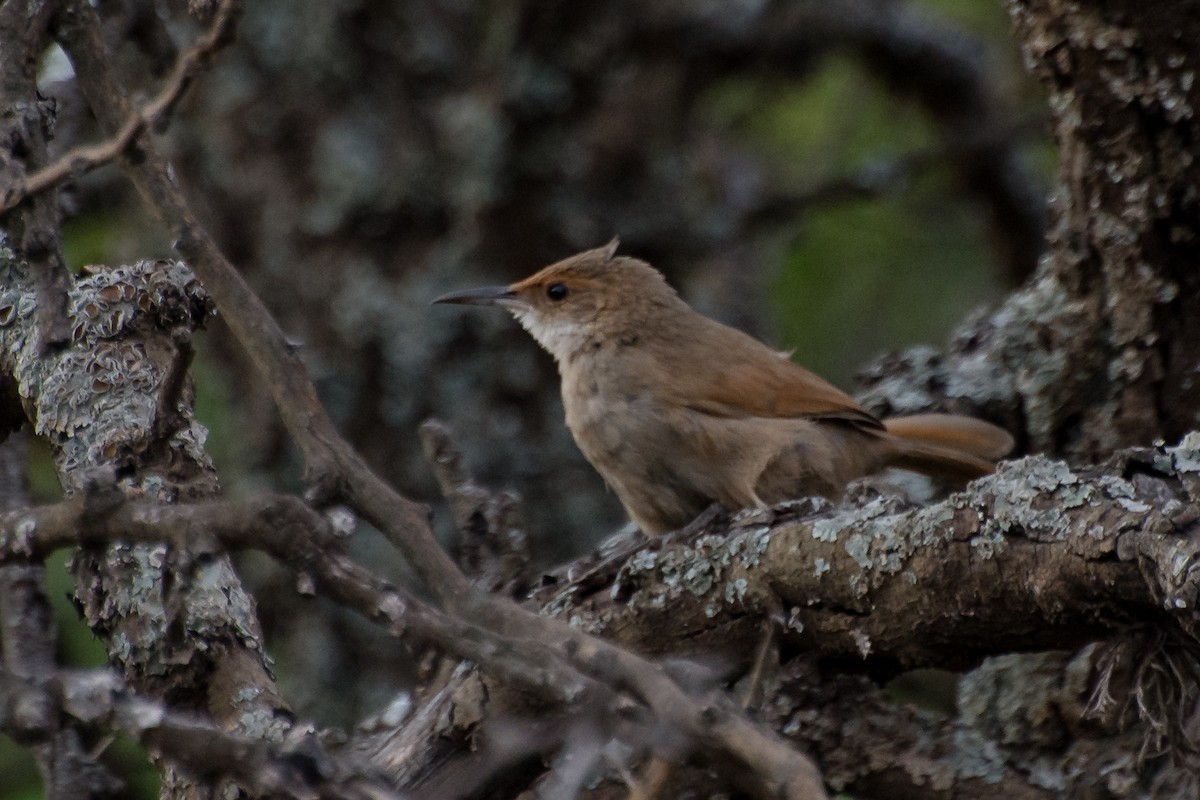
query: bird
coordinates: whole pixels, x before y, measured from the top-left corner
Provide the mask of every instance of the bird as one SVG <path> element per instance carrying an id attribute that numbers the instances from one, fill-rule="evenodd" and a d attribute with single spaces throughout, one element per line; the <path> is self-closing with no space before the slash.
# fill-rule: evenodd
<path id="1" fill-rule="evenodd" d="M 617 238 L 605 246 L 580 252 L 513 284 L 455 291 L 436 298 L 433 303 L 499 306 L 508 311 L 557 362 L 567 426 L 583 455 L 602 476 L 638 527 L 651 537 L 682 528 L 715 503 L 731 511 L 747 508 L 765 509 L 785 500 L 812 495 L 839 498 L 849 482 L 893 466 L 960 484 L 988 474 L 1015 443 L 1010 433 L 993 424 L 973 417 L 935 413 L 879 419 L 833 385 L 752 336 L 694 311 L 649 263 L 617 253 Z"/>

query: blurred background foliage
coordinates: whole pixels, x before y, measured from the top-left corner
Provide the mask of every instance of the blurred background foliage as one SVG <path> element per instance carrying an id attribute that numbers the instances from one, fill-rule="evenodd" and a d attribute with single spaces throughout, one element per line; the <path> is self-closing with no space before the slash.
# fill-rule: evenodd
<path id="1" fill-rule="evenodd" d="M 205 221 L 304 351 L 327 405 L 365 455 L 404 491 L 434 505 L 439 500 L 415 439 L 419 420 L 437 414 L 456 428 L 471 465 L 484 482 L 520 492 L 536 554 L 546 564 L 576 554 L 622 523 L 619 507 L 568 440 L 551 361 L 503 315 L 428 307 L 428 299 L 449 289 L 516 279 L 547 263 L 620 234 L 623 252 L 655 262 L 694 306 L 760 336 L 847 389 L 857 369 L 880 352 L 945 339 L 954 323 L 976 306 L 995 302 L 1033 268 L 1033 257 L 1007 239 L 1040 240 L 1041 200 L 1052 180 L 1053 148 L 1045 135 L 1043 98 L 1023 71 L 999 0 L 866 0 L 817 4 L 669 2 L 658 4 L 432 0 L 405 3 L 264 1 L 249 4 L 238 37 L 195 88 L 166 136 L 178 169 Z M 414 661 L 335 608 L 297 598 L 288 577 L 264 559 L 241 561 L 257 597 L 283 688 L 301 716 L 349 726 L 403 687 Z M 226 492 L 299 488 L 299 467 L 267 397 L 219 320 L 200 344 L 195 371 L 198 409 Z M 75 267 L 170 255 L 169 244 L 113 167 L 89 175 L 67 194 L 66 257 Z M 129 82 L 148 87 L 165 62 L 162 35 L 183 46 L 196 31 L 180 3 L 110 2 L 100 3 Z M 63 552 L 49 561 L 65 664 L 103 664 L 103 648 L 75 617 Z M 97 135 L 55 59 L 49 55 L 45 90 L 60 96 L 60 142 Z M 0 799 L 42 796 L 26 752 L 0 740 Z M 139 797 L 154 796 L 155 778 L 120 741 L 109 750 Z M 35 502 L 51 501 L 59 493 L 48 457 L 38 452 L 31 472 Z M 1035 199 L 1023 222 L 998 222 L 992 191 Z M 392 576 L 404 568 L 374 537 L 359 536 L 357 554 Z M 995 157 L 1001 189 L 974 184 L 974 162 Z M 130 22 L 154 14 L 158 39 Z"/>

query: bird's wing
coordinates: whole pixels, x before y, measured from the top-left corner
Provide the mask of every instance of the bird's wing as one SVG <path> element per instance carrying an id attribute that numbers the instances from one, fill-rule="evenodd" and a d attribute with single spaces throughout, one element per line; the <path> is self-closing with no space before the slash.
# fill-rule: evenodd
<path id="1" fill-rule="evenodd" d="M 701 363 L 676 365 L 673 374 L 674 402 L 695 411 L 714 416 L 733 418 L 756 417 L 794 418 L 799 417 L 841 419 L 865 428 L 883 430 L 882 423 L 843 392 L 822 378 L 791 361 L 787 354 L 778 352 L 745 334 L 704 318 L 705 325 L 693 332 L 707 346 L 700 350 L 714 356 Z"/>

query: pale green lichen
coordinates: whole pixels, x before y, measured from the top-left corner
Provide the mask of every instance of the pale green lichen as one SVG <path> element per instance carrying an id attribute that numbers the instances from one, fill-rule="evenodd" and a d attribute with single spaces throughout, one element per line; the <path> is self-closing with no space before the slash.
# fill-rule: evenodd
<path id="1" fill-rule="evenodd" d="M 134 649 L 133 645 L 129 638 L 123 633 L 118 631 L 109 636 L 108 648 L 111 654 L 121 663 L 126 663 L 133 657 Z"/>
<path id="2" fill-rule="evenodd" d="M 653 550 L 646 549 L 637 551 L 627 563 L 631 571 L 638 571 L 647 572 L 653 570 L 658 562 L 658 552 Z"/>
<path id="3" fill-rule="evenodd" d="M 1006 463 L 1001 467 L 1000 472 L 1013 471 L 1022 476 L 1024 482 L 1032 491 L 1051 492 L 1062 486 L 1076 484 L 1080 481 L 1065 462 L 1037 455 Z"/>
<path id="4" fill-rule="evenodd" d="M 1063 507 L 1070 509 L 1079 508 L 1091 502 L 1094 495 L 1094 490 L 1090 485 L 1086 484 L 1075 486 L 1062 486 L 1058 494 L 1061 499 Z"/>
<path id="5" fill-rule="evenodd" d="M 681 576 L 681 583 L 688 591 L 697 596 L 704 596 L 711 590 L 717 581 L 718 568 L 712 561 L 700 560 L 687 565 Z"/>
<path id="6" fill-rule="evenodd" d="M 1112 499 L 1125 498 L 1133 499 L 1135 495 L 1134 487 L 1127 481 L 1119 477 L 1107 475 L 1101 477 L 1096 481 L 1107 497 Z"/>
<path id="7" fill-rule="evenodd" d="M 111 463 L 128 453 L 141 451 L 156 433 L 162 384 L 174 355 L 161 346 L 173 326 L 191 330 L 200 325 L 209 308 L 207 297 L 189 269 L 179 261 L 145 261 L 111 268 L 94 268 L 71 287 L 68 300 L 72 329 L 71 347 L 52 357 L 45 357 L 36 346 L 33 319 L 36 304 L 32 287 L 19 279 L 0 289 L 0 318 L 8 323 L 0 328 L 0 340 L 21 397 L 29 401 L 35 431 L 56 445 L 55 455 L 65 484 L 72 489 L 79 467 Z M 172 410 L 182 420 L 168 444 L 209 473 L 212 467 L 204 448 L 207 431 L 195 421 L 189 405 Z"/>
<path id="8" fill-rule="evenodd" d="M 853 532 L 845 537 L 843 548 L 864 573 L 887 575 L 900 573 L 914 553 L 942 542 L 948 534 L 948 523 L 953 519 L 954 509 L 947 505 L 911 509 L 897 513 L 888 513 L 895 507 L 881 499 L 877 499 L 853 514 L 852 520 L 843 520 L 842 525 Z M 860 580 L 858 573 L 850 576 L 850 586 L 861 597 L 867 590 L 868 582 Z"/>
<path id="9" fill-rule="evenodd" d="M 572 614 L 566 618 L 566 624 L 584 633 L 603 633 L 607 625 L 605 620 L 584 614 Z"/>
<path id="10" fill-rule="evenodd" d="M 1126 510 L 1135 513 L 1146 513 L 1151 510 L 1151 506 L 1142 502 L 1122 497 L 1116 500 L 1117 504 Z"/>
<path id="11" fill-rule="evenodd" d="M 990 483 L 994 494 L 991 517 L 985 522 L 983 533 L 990 537 L 1011 532 L 1015 527 L 1031 538 L 1047 541 L 1066 539 L 1070 534 L 1070 521 L 1055 494 L 1066 488 L 1076 500 L 1082 495 L 1076 488 L 1080 479 L 1062 462 L 1049 459 L 1043 456 L 1032 456 L 1012 462 L 1003 463 Z"/>
<path id="12" fill-rule="evenodd" d="M 15 555 L 32 555 L 32 542 L 37 529 L 37 521 L 32 517 L 23 517 L 14 525 L 14 540 L 11 544 L 5 543 Z"/>
<path id="13" fill-rule="evenodd" d="M 811 527 L 811 536 L 818 541 L 830 543 L 837 541 L 839 532 L 846 526 L 837 518 L 816 520 Z"/>
<path id="14" fill-rule="evenodd" d="M 639 608 L 665 608 L 670 598 L 681 592 L 709 599 L 704 612 L 711 617 L 720 612 L 724 604 L 745 601 L 751 585 L 745 577 L 726 578 L 729 570 L 758 567 L 771 541 L 771 529 L 764 525 L 748 529 L 738 530 L 728 536 L 710 535 L 701 536 L 692 545 L 673 548 L 654 554 L 638 554 L 619 570 L 617 581 L 621 588 L 614 587 L 614 597 L 631 585 L 640 587 L 627 598 L 626 607 L 635 611 Z"/>
<path id="15" fill-rule="evenodd" d="M 226 559 L 211 559 L 203 561 L 193 569 L 188 589 L 189 606 L 188 621 L 189 628 L 207 638 L 234 632 L 248 645 L 257 650 L 261 637 L 253 599 L 242 587 L 235 574 L 231 563 Z"/>
<path id="16" fill-rule="evenodd" d="M 913 545 L 920 547 L 935 545 L 945 540 L 947 533 L 947 526 L 954 518 L 954 507 L 945 503 L 919 509 L 913 513 L 908 527 L 910 532 L 910 539 Z"/>
<path id="17" fill-rule="evenodd" d="M 771 538 L 771 528 L 763 526 L 734 539 L 741 539 L 742 545 L 741 564 L 746 567 L 753 567 L 759 564 L 761 558 L 769 546 Z"/>
<path id="18" fill-rule="evenodd" d="M 724 595 L 727 603 L 742 602 L 745 598 L 749 584 L 745 577 L 726 582 Z"/>
<path id="19" fill-rule="evenodd" d="M 1185 435 L 1177 446 L 1168 450 L 1172 458 L 1174 470 L 1179 473 L 1200 473 L 1200 432 L 1193 431 Z"/>
<path id="20" fill-rule="evenodd" d="M 862 569 L 866 570 L 872 568 L 873 560 L 870 550 L 874 539 L 874 534 L 866 530 L 849 534 L 844 544 L 844 549 Z"/>
<path id="21" fill-rule="evenodd" d="M 992 558 L 996 554 L 1004 551 L 1008 545 L 1007 538 L 997 530 L 986 527 L 980 534 L 971 538 L 968 543 L 976 556 L 986 559 Z"/>
<path id="22" fill-rule="evenodd" d="M 574 607 L 574 597 L 579 587 L 572 585 L 554 595 L 541 609 L 541 613 L 547 616 L 557 617 Z M 612 588 L 612 592 L 619 592 L 620 580 L 615 580 Z"/>
<path id="23" fill-rule="evenodd" d="M 955 760 L 960 778 L 976 778 L 988 784 L 999 784 L 1008 775 L 1008 765 L 1007 760 L 997 744 L 976 730 L 960 725 L 954 732 L 954 746 Z"/>

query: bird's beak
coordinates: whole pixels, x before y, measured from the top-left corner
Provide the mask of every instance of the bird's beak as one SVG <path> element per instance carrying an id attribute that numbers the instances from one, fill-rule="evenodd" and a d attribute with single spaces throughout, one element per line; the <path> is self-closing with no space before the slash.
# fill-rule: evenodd
<path id="1" fill-rule="evenodd" d="M 512 307 L 522 304 L 519 295 L 506 286 L 491 286 L 457 291 L 445 294 L 433 300 L 433 304 L 445 303 L 450 304 L 485 305 L 497 305 L 505 307 Z"/>

